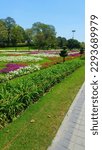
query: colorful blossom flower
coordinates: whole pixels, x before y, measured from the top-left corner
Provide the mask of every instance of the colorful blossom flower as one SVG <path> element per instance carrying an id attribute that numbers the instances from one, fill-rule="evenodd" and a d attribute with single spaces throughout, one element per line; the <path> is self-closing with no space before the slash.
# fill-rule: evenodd
<path id="1" fill-rule="evenodd" d="M 8 72 L 16 70 L 22 67 L 26 67 L 25 66 L 24 64 L 18 64 L 10 63 L 5 66 L 7 67 L 2 69 L 1 68 L 0 73 L 8 73 Z"/>

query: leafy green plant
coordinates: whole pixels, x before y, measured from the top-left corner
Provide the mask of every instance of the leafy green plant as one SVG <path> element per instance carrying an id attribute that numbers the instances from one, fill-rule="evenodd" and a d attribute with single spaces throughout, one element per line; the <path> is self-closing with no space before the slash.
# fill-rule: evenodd
<path id="1" fill-rule="evenodd" d="M 63 62 L 65 62 L 65 57 L 69 56 L 68 55 L 68 51 L 67 53 L 66 47 L 63 47 L 63 51 L 62 49 L 59 55 L 62 57 L 63 57 Z"/>
<path id="2" fill-rule="evenodd" d="M 0 93 L 0 122 L 1 126 L 5 126 L 5 124 L 12 121 L 33 102 L 37 101 L 45 92 L 49 91 L 49 90 L 52 86 L 56 84 L 62 80 L 67 76 L 70 74 L 79 67 L 84 64 L 84 61 L 79 59 L 74 59 L 74 60 L 66 62 L 62 64 L 58 64 L 46 69 L 41 70 L 18 80 L 14 80 L 4 83 L 3 82 L 0 86 L 1 95 Z"/>

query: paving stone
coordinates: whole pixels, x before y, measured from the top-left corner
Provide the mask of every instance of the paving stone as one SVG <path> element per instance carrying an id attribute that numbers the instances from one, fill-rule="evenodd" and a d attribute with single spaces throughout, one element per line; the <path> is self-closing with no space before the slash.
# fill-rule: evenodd
<path id="1" fill-rule="evenodd" d="M 50 147 L 49 146 L 48 150 L 69 150 L 67 148 L 60 145 L 54 145 Z"/>
<path id="2" fill-rule="evenodd" d="M 82 145 L 80 146 L 85 146 L 85 139 L 80 137 L 77 137 L 76 141 L 74 142 L 77 144 Z"/>
<path id="3" fill-rule="evenodd" d="M 76 131 L 73 133 L 76 137 L 77 136 L 84 138 L 85 137 L 85 133 L 80 130 Z"/>
<path id="4" fill-rule="evenodd" d="M 75 144 L 73 149 L 70 150 L 85 150 L 85 147 L 77 144 Z"/>
<path id="5" fill-rule="evenodd" d="M 70 150 L 73 150 L 74 149 L 74 145 L 76 145 L 72 142 L 71 141 L 68 147 Z"/>

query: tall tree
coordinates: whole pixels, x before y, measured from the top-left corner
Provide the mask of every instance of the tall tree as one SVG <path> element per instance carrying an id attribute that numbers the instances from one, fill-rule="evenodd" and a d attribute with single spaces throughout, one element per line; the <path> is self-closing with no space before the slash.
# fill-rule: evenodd
<path id="1" fill-rule="evenodd" d="M 59 37 L 61 36 L 57 37 L 57 44 L 58 48 L 64 48 L 62 47 L 67 46 L 67 39 L 64 37 Z"/>
<path id="2" fill-rule="evenodd" d="M 25 33 L 24 29 L 20 26 L 18 25 L 16 25 L 12 27 L 11 32 L 11 42 L 13 46 L 14 44 L 14 46 L 18 43 L 24 43 L 25 41 Z"/>
<path id="3" fill-rule="evenodd" d="M 38 23 L 34 23 L 32 27 L 32 30 L 34 42 L 35 44 L 39 49 L 50 48 L 54 46 L 56 38 L 56 34 L 54 26 L 45 24 L 44 23 L 36 22 Z"/>
<path id="4" fill-rule="evenodd" d="M 80 48 L 86 49 L 85 48 L 85 42 L 80 42 Z"/>
<path id="5" fill-rule="evenodd" d="M 12 28 L 16 25 L 16 23 L 14 19 L 10 17 L 8 17 L 5 19 L 4 20 L 7 30 L 8 34 L 8 47 L 10 45 L 11 41 L 11 32 Z"/>
<path id="6" fill-rule="evenodd" d="M 0 22 L 0 46 L 5 46 L 7 41 L 7 30 L 5 24 L 1 19 Z"/>
<path id="7" fill-rule="evenodd" d="M 33 40 L 33 38 L 32 35 L 33 37 L 32 30 L 32 29 L 26 29 L 25 32 L 25 36 L 26 42 L 28 45 L 32 45 L 31 44 Z"/>
<path id="8" fill-rule="evenodd" d="M 75 48 L 79 49 L 80 47 L 80 42 L 78 40 L 74 39 L 69 39 L 67 43 L 67 47 L 71 50 Z"/>

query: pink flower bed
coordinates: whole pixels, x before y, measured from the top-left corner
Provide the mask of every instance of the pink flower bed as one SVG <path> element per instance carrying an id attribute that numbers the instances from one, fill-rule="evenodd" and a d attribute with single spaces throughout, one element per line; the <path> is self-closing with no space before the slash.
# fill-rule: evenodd
<path id="1" fill-rule="evenodd" d="M 74 53 L 68 55 L 70 56 L 77 57 L 81 56 L 80 55 L 79 51 L 78 53 Z"/>
<path id="2" fill-rule="evenodd" d="M 7 67 L 2 69 L 1 68 L 0 73 L 8 73 L 8 72 L 16 70 L 22 67 L 25 67 L 27 65 L 23 64 L 19 64 L 9 63 L 5 66 Z"/>
<path id="3" fill-rule="evenodd" d="M 32 51 L 28 54 L 41 54 L 43 53 L 48 54 L 59 54 L 61 52 L 57 50 L 38 50 L 36 51 Z"/>

